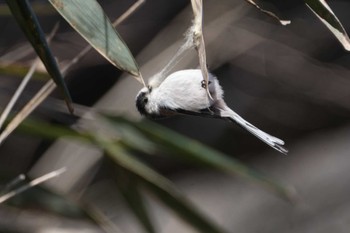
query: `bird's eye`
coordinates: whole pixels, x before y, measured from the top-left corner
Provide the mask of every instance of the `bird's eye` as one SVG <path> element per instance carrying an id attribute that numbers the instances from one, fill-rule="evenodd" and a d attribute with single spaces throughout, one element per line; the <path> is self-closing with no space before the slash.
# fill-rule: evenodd
<path id="1" fill-rule="evenodd" d="M 143 102 L 146 104 L 147 102 L 148 104 L 148 98 L 144 98 Z"/>

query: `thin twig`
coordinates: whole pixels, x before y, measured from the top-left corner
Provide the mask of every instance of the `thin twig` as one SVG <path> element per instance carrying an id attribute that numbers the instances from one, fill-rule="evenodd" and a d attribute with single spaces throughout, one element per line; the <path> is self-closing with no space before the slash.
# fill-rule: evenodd
<path id="1" fill-rule="evenodd" d="M 247 0 L 245 1 L 252 5 L 265 14 L 266 14 L 271 17 L 277 20 L 278 20 L 281 25 L 285 26 L 291 23 L 291 21 L 289 20 L 281 20 L 278 16 L 271 12 L 263 9 L 252 0 Z"/>
<path id="2" fill-rule="evenodd" d="M 0 131 L 5 121 L 13 108 L 19 97 L 22 93 L 24 89 L 30 80 L 38 65 L 40 61 L 40 59 L 35 59 L 35 60 L 30 68 L 28 72 L 25 76 L 14 94 L 2 113 L 0 117 Z"/>
<path id="3" fill-rule="evenodd" d="M 139 0 L 136 2 L 125 12 L 113 22 L 113 26 L 115 27 L 117 26 L 125 20 L 139 8 L 145 1 L 146 0 Z"/>
<path id="4" fill-rule="evenodd" d="M 26 75 L 23 79 L 19 86 L 1 115 L 0 120 L 0 131 L 6 119 L 10 113 L 13 107 L 17 101 L 19 97 L 23 92 L 24 88 L 25 88 L 32 77 L 36 69 L 40 62 L 40 58 L 36 58 L 33 63 Z M 0 135 L 0 146 L 4 140 L 8 137 L 10 133 L 12 133 L 15 128 L 22 122 L 22 120 L 26 118 L 29 114 L 27 115 L 22 115 L 25 116 L 20 119 L 18 119 L 14 118 Z M 47 40 L 49 44 L 57 32 L 59 27 L 59 23 L 56 23 L 53 28 L 53 29 L 46 39 L 48 39 Z"/>
<path id="5" fill-rule="evenodd" d="M 0 146 L 4 141 L 18 126 L 42 101 L 55 89 L 56 85 L 53 81 L 51 78 L 37 93 L 24 107 L 12 120 L 6 127 L 2 133 L 0 135 Z"/>
<path id="6" fill-rule="evenodd" d="M 4 188 L 1 189 L 0 193 L 3 194 L 9 192 L 11 190 L 20 183 L 26 179 L 26 176 L 23 174 L 18 175 L 15 179 L 14 179 L 7 184 L 6 184 Z"/>
<path id="7" fill-rule="evenodd" d="M 22 93 L 24 89 L 32 77 L 36 69 L 40 62 L 40 58 L 36 58 L 33 63 L 28 72 L 23 79 L 16 91 L 7 105 L 4 110 L 0 117 L 0 131 L 5 121 L 12 109 L 15 104 Z M 59 27 L 59 23 L 55 24 L 55 25 L 53 29 L 47 37 L 47 40 L 49 44 L 56 33 Z"/>
<path id="8" fill-rule="evenodd" d="M 27 190 L 44 182 L 48 180 L 58 176 L 62 174 L 62 173 L 66 171 L 66 168 L 62 168 L 44 175 L 33 180 L 27 184 L 22 186 L 15 190 L 11 191 L 6 194 L 2 196 L 0 196 L 0 204 L 17 195 Z"/>
<path id="9" fill-rule="evenodd" d="M 5 54 L 0 57 L 0 61 L 2 66 L 8 66 L 12 64 L 16 61 L 32 53 L 33 53 L 33 49 L 30 45 L 26 44 L 25 44 L 21 46 L 20 46 L 13 50 L 12 50 L 6 54 Z"/>
<path id="10" fill-rule="evenodd" d="M 203 86 L 207 91 L 208 96 L 212 99 L 212 98 L 209 91 L 209 73 L 207 67 L 206 56 L 206 52 L 204 39 L 203 32 L 203 1 L 201 0 L 191 0 L 192 7 L 194 16 L 194 20 L 192 28 L 193 32 L 193 38 L 196 48 L 198 55 L 199 63 L 204 81 L 205 81 L 205 86 Z"/>
<path id="11" fill-rule="evenodd" d="M 32 47 L 27 45 L 25 45 L 20 47 L 0 57 L 1 64 L 2 66 L 6 66 L 11 64 L 15 61 L 20 59 L 30 54 L 34 51 Z M 46 38 L 48 42 L 49 43 L 57 32 L 57 31 L 59 27 L 59 23 L 56 23 L 54 27 L 50 33 Z M 7 59 L 11 59 L 12 57 L 12 61 Z"/>
<path id="12" fill-rule="evenodd" d="M 112 221 L 97 207 L 90 203 L 88 204 L 84 203 L 83 206 L 84 209 L 92 219 L 94 219 L 104 232 L 109 233 L 122 233 L 121 229 L 119 229 L 117 225 Z"/>

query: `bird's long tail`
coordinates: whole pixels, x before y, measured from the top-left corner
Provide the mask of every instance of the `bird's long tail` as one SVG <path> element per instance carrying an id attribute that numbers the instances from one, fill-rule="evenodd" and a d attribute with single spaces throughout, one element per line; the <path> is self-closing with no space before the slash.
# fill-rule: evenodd
<path id="1" fill-rule="evenodd" d="M 283 140 L 280 139 L 270 135 L 263 131 L 259 129 L 245 120 L 232 110 L 230 108 L 226 107 L 225 106 L 224 110 L 221 110 L 221 117 L 224 117 L 236 123 L 254 135 L 273 148 L 280 152 L 284 154 L 288 154 L 288 150 L 282 146 L 285 144 Z"/>

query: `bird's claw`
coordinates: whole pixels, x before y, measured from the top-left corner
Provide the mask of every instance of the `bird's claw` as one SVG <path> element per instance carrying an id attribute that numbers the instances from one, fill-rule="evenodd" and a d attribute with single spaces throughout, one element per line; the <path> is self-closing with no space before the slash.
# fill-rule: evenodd
<path id="1" fill-rule="evenodd" d="M 205 89 L 207 88 L 207 85 L 205 80 L 202 80 L 201 83 L 201 87 Z M 211 82 L 212 81 L 208 81 L 208 86 Z"/>
<path id="2" fill-rule="evenodd" d="M 206 82 L 207 81 L 203 80 L 201 82 L 201 87 L 205 89 L 206 89 L 206 85 L 207 87 L 206 83 Z"/>

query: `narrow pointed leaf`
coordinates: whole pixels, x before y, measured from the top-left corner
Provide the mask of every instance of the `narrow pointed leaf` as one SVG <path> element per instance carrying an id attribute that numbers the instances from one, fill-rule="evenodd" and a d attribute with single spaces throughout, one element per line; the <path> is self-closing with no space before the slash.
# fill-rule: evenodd
<path id="1" fill-rule="evenodd" d="M 195 164 L 217 169 L 224 172 L 234 174 L 249 179 L 266 187 L 272 190 L 285 199 L 294 203 L 295 196 L 294 195 L 294 191 L 290 189 L 257 171 L 248 167 L 239 161 L 211 148 L 204 145 L 196 141 L 146 120 L 141 122 L 131 122 L 123 118 L 117 117 L 108 117 L 108 119 L 119 124 L 123 122 L 128 125 L 132 125 L 136 127 L 145 134 L 146 138 L 155 142 L 171 153 L 174 157 L 189 161 Z"/>
<path id="2" fill-rule="evenodd" d="M 93 135 L 92 137 L 89 133 L 83 132 L 77 132 L 69 128 L 64 127 L 39 121 L 33 119 L 27 118 L 26 120 L 21 123 L 18 127 L 18 130 L 24 133 L 38 136 L 47 138 L 48 139 L 56 139 L 62 137 L 66 137 L 78 140 L 84 142 L 91 143 L 93 140 Z"/>
<path id="3" fill-rule="evenodd" d="M 181 218 L 188 223 L 202 232 L 220 233 L 224 232 L 222 230 L 208 219 L 179 192 L 170 181 L 133 157 L 132 155 L 127 153 L 122 147 L 114 143 L 109 142 L 100 138 L 96 138 L 96 143 L 102 148 L 104 148 L 105 152 L 120 166 L 137 176 L 149 186 L 151 191 L 155 193 L 155 195 L 169 207 Z"/>
<path id="4" fill-rule="evenodd" d="M 41 186 L 35 186 L 25 192 L 13 197 L 14 198 L 7 200 L 6 204 L 14 207 L 26 209 L 27 207 L 34 206 L 39 210 L 47 212 L 53 214 L 58 214 L 68 218 L 87 217 L 83 209 L 78 205 L 71 200 L 66 199 L 65 197 L 54 192 Z"/>
<path id="5" fill-rule="evenodd" d="M 156 145 L 150 141 L 146 138 L 145 138 L 143 134 L 133 127 L 128 125 L 123 124 L 119 124 L 117 130 L 120 135 L 122 139 L 122 143 L 123 143 L 125 147 L 127 147 L 131 149 L 135 149 L 144 153 L 151 154 L 156 153 L 157 149 Z"/>
<path id="6" fill-rule="evenodd" d="M 223 231 L 206 217 L 189 201 L 180 193 L 170 181 L 126 152 L 120 145 L 112 140 L 101 138 L 101 137 L 85 133 L 79 133 L 67 128 L 50 125 L 45 123 L 26 120 L 20 125 L 19 129 L 28 133 L 43 136 L 49 138 L 61 137 L 64 136 L 90 143 L 94 143 L 106 152 L 106 153 L 117 165 L 122 167 L 142 180 L 161 201 L 175 212 L 178 216 L 201 232 L 222 233 Z"/>
<path id="7" fill-rule="evenodd" d="M 139 221 L 143 226 L 147 232 L 152 233 L 156 232 L 153 225 L 148 212 L 141 193 L 140 192 L 138 179 L 132 174 L 121 168 L 117 169 L 117 185 L 122 195 L 130 208 Z"/>
<path id="8" fill-rule="evenodd" d="M 19 25 L 29 41 L 42 61 L 47 71 L 60 89 L 63 93 L 69 109 L 72 113 L 71 98 L 70 95 L 56 61 L 50 49 L 46 40 L 45 35 L 42 30 L 38 20 L 35 14 L 28 1 L 29 0 L 6 0 L 7 4 L 16 20 Z"/>
<path id="9" fill-rule="evenodd" d="M 90 44 L 93 47 L 103 56 L 114 65 L 120 69 L 129 73 L 139 78 L 139 70 L 134 58 L 125 43 L 116 31 L 101 7 L 96 0 L 49 0 L 50 2 L 72 27 L 86 39 Z"/>
<path id="10" fill-rule="evenodd" d="M 31 68 L 27 65 L 22 64 L 18 63 L 14 63 L 9 65 L 2 65 L 0 62 L 0 75 L 10 75 L 14 76 L 23 77 L 27 74 L 30 69 Z M 37 70 L 33 75 L 33 79 L 42 80 L 46 80 L 50 77 L 46 72 L 42 72 Z"/>
<path id="11" fill-rule="evenodd" d="M 348 35 L 340 21 L 326 2 L 325 0 L 305 0 L 306 5 L 307 5 L 314 14 L 320 19 L 322 23 L 326 25 L 329 30 L 330 30 L 343 46 L 347 51 L 350 51 L 350 40 Z"/>
<path id="12" fill-rule="evenodd" d="M 159 187 L 151 183 L 145 183 L 147 188 L 167 206 L 173 211 L 181 218 L 187 222 L 192 226 L 199 230 L 199 232 L 212 233 L 216 233 L 225 232 L 224 230 L 219 228 L 215 226 L 207 220 L 202 216 L 200 214 L 195 206 L 194 206 L 188 201 L 183 197 L 175 193 L 167 192 Z"/>

